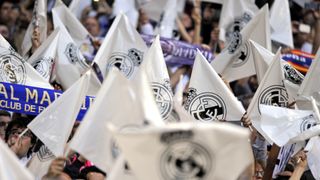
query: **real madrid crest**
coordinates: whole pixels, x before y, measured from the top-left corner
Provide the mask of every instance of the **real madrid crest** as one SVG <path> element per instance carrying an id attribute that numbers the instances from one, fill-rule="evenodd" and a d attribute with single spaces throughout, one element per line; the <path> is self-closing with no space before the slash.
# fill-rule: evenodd
<path id="1" fill-rule="evenodd" d="M 207 122 L 219 120 L 225 120 L 227 115 L 227 109 L 224 100 L 218 95 L 214 93 L 209 92 L 205 92 L 198 94 L 196 93 L 196 89 L 192 88 L 190 88 L 188 92 L 188 96 L 185 105 L 185 109 L 196 119 L 205 122 Z"/>
<path id="2" fill-rule="evenodd" d="M 25 84 L 27 75 L 26 74 L 26 69 L 24 63 L 22 59 L 19 55 L 14 52 L 10 51 L 6 51 L 5 53 L 0 56 L 0 81 L 5 82 L 7 82 L 17 84 Z"/>
<path id="3" fill-rule="evenodd" d="M 160 159 L 160 170 L 162 178 L 166 180 L 175 180 L 179 179 L 194 180 L 206 179 L 213 170 L 212 160 L 212 156 L 206 148 L 202 145 L 198 143 L 192 141 L 192 137 L 194 136 L 192 131 L 176 131 L 172 132 L 168 132 L 161 134 L 160 141 L 168 147 L 162 152 Z"/>
<path id="4" fill-rule="evenodd" d="M 294 84 L 300 85 L 302 82 L 304 78 L 304 76 L 290 65 L 289 64 L 285 64 L 283 67 L 285 79 L 289 81 Z"/>
<path id="5" fill-rule="evenodd" d="M 152 88 L 155 98 L 155 100 L 161 115 L 163 119 L 167 119 L 172 110 L 173 106 L 173 99 L 171 90 L 170 85 L 169 79 L 165 79 L 163 84 L 159 83 L 156 82 L 152 83 Z"/>
<path id="6" fill-rule="evenodd" d="M 109 58 L 107 66 L 107 70 L 114 66 L 118 68 L 121 72 L 123 72 L 126 77 L 130 77 L 131 76 L 133 72 L 135 67 L 137 67 L 142 63 L 143 59 L 143 52 L 140 51 L 134 48 L 130 48 L 127 53 L 117 52 L 112 53 L 112 54 Z"/>
<path id="7" fill-rule="evenodd" d="M 315 119 L 314 115 L 313 114 L 309 114 L 311 115 L 304 117 L 302 123 L 300 125 L 300 131 L 301 133 L 311 128 L 312 127 L 317 125 L 318 123 Z"/>
<path id="8" fill-rule="evenodd" d="M 259 96 L 258 100 L 259 104 L 272 105 L 282 107 L 287 107 L 289 98 L 286 90 L 284 86 L 278 85 L 275 85 L 271 86 L 262 91 L 262 92 Z M 259 114 L 260 112 L 260 107 L 258 106 Z"/>
<path id="9" fill-rule="evenodd" d="M 64 52 L 67 58 L 71 64 L 76 64 L 85 69 L 89 67 L 87 63 L 86 63 L 84 58 L 81 54 L 79 48 L 73 43 L 68 43 L 66 47 L 65 52 Z"/>
<path id="10" fill-rule="evenodd" d="M 249 44 L 247 41 L 246 43 L 242 43 L 241 48 L 240 46 L 240 50 L 235 57 L 234 61 L 232 63 L 232 67 L 235 68 L 243 65 L 248 61 L 249 53 L 250 53 L 249 48 Z"/>
<path id="11" fill-rule="evenodd" d="M 46 79 L 49 78 L 51 71 L 52 67 L 53 59 L 52 57 L 42 57 L 35 61 L 34 65 L 33 63 L 34 70 L 35 68 L 37 72 L 39 72 L 40 75 Z"/>
<path id="12" fill-rule="evenodd" d="M 36 154 L 38 158 L 41 162 L 44 162 L 55 158 L 55 157 L 51 151 L 46 147 L 48 146 L 42 145 L 39 150 Z"/>

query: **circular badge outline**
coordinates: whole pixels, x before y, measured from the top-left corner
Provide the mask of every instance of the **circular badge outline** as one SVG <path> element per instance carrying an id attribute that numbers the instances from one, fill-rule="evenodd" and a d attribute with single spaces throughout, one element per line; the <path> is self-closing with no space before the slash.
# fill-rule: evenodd
<path id="1" fill-rule="evenodd" d="M 250 53 L 249 47 L 249 43 L 247 41 L 246 43 L 242 43 L 242 44 L 239 48 L 239 52 L 237 53 L 235 57 L 236 57 L 238 61 L 240 55 L 242 51 L 241 50 L 242 47 L 244 47 L 246 51 L 246 58 L 240 63 L 233 63 L 236 61 L 233 61 L 232 66 L 232 68 L 236 68 L 241 66 L 247 63 L 249 59 Z"/>
<path id="2" fill-rule="evenodd" d="M 258 100 L 258 111 L 260 115 L 261 113 L 259 104 L 263 104 L 265 103 L 261 103 L 261 101 L 262 97 L 266 95 L 266 93 L 272 89 L 281 89 L 285 91 L 287 96 L 286 99 L 288 104 L 289 100 L 289 97 L 285 87 L 281 85 L 273 85 L 271 86 L 270 86 L 263 90 L 261 94 L 259 95 Z M 271 105 L 269 104 L 264 104 L 267 105 Z"/>
<path id="3" fill-rule="evenodd" d="M 134 63 L 133 61 L 127 54 L 120 52 L 115 52 L 113 53 L 112 53 L 110 57 L 108 59 L 107 67 L 107 71 L 111 69 L 113 67 L 115 67 L 119 69 L 125 76 L 126 78 L 131 77 L 132 73 L 133 74 L 135 66 L 134 67 Z M 126 72 L 114 65 L 114 64 L 116 61 L 116 57 L 119 57 L 124 58 L 129 60 L 126 61 L 130 62 L 131 67 L 127 68 L 130 70 L 127 72 Z M 122 63 L 123 59 L 122 58 L 121 63 Z"/>
<path id="4" fill-rule="evenodd" d="M 22 67 L 22 71 L 23 71 L 21 76 L 22 76 L 21 80 L 16 84 L 25 84 L 26 82 L 27 76 L 26 67 L 25 67 L 23 59 L 19 55 L 14 52 L 9 51 L 7 52 L 3 53 L 5 54 L 0 55 L 0 67 L 3 67 L 3 63 L 4 57 L 9 57 L 11 62 L 11 60 L 13 60 L 17 63 L 22 65 L 18 65 Z M 8 82 L 5 80 L 4 80 L 0 75 L 0 80 L 4 82 Z M 3 71 L 3 69 L 0 70 L 1 71 Z M 13 56 L 14 58 L 11 57 Z"/>
<path id="5" fill-rule="evenodd" d="M 166 86 L 162 84 L 157 82 L 153 82 L 152 84 L 151 82 L 152 89 L 154 93 L 154 87 L 159 87 L 160 89 L 165 91 L 170 98 L 169 103 L 169 108 L 161 114 L 161 110 L 160 113 L 163 119 L 167 119 L 173 108 L 173 96 L 171 92 L 167 87 L 168 86 Z M 160 94 L 162 94 L 161 92 Z M 162 97 L 164 97 L 163 95 Z"/>

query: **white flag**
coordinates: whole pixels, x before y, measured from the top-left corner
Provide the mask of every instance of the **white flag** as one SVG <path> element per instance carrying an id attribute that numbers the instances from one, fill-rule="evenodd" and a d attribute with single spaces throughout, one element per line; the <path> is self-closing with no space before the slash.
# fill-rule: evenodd
<path id="1" fill-rule="evenodd" d="M 50 35 L 41 45 L 32 55 L 27 61 L 33 66 L 40 75 L 49 82 L 53 67 L 54 59 L 56 58 L 58 41 L 59 37 L 59 28 L 50 34 Z"/>
<path id="2" fill-rule="evenodd" d="M 46 145 L 55 156 L 63 156 L 66 143 L 72 130 L 72 128 L 79 112 L 81 106 L 85 98 L 86 93 L 88 89 L 90 78 L 90 74 L 86 73 L 71 87 L 66 91 L 56 100 L 51 104 L 42 112 L 30 123 L 28 124 L 28 128 Z"/>
<path id="3" fill-rule="evenodd" d="M 275 0 L 271 8 L 270 15 L 271 35 L 271 39 L 280 43 L 288 46 L 292 48 L 294 47 L 293 42 L 292 27 L 291 22 L 291 18 L 289 4 L 288 0 Z"/>
<path id="4" fill-rule="evenodd" d="M 266 49 L 257 43 L 251 40 L 250 41 L 250 46 L 254 63 L 256 73 L 259 84 L 261 82 L 265 74 L 275 55 L 270 51 Z"/>
<path id="5" fill-rule="evenodd" d="M 161 37 L 171 38 L 175 38 L 174 37 L 173 31 L 176 25 L 176 21 L 178 8 L 178 0 L 169 0 L 171 1 L 167 1 L 166 5 L 164 7 L 161 17 L 155 30 L 155 32 L 161 35 Z"/>
<path id="6" fill-rule="evenodd" d="M 271 106 L 265 105 L 260 105 L 261 115 L 261 127 L 263 131 L 267 134 L 272 141 L 281 147 L 289 143 L 293 143 L 311 138 L 315 135 L 320 134 L 320 122 L 315 116 L 313 111 L 297 110 L 280 107 Z"/>
<path id="7" fill-rule="evenodd" d="M 23 57 L 27 54 L 27 53 L 32 47 L 32 42 L 31 40 L 34 29 L 37 25 L 39 27 L 40 37 L 40 42 L 42 42 L 46 39 L 47 35 L 47 1 L 45 0 L 35 0 L 33 12 L 33 16 L 31 21 L 28 27 L 23 40 L 21 47 L 21 53 Z"/>
<path id="8" fill-rule="evenodd" d="M 281 68 L 281 60 L 280 49 L 279 49 L 267 71 L 260 84 L 247 110 L 248 115 L 251 119 L 253 126 L 270 142 L 272 142 L 264 133 L 261 128 L 260 123 L 260 111 L 259 106 L 260 104 L 273 105 L 284 107 L 287 107 L 289 101 L 292 102 L 289 98 L 287 91 L 284 86 L 283 82 L 284 78 L 284 75 Z"/>
<path id="9" fill-rule="evenodd" d="M 154 0 L 147 2 L 143 4 L 141 8 L 143 9 L 149 18 L 157 22 L 159 22 L 162 16 L 166 9 L 165 8 L 169 1 L 170 0 L 163 0 L 159 1 L 157 0 Z"/>
<path id="10" fill-rule="evenodd" d="M 9 42 L 0 34 L 0 47 L 7 49 L 13 49 Z"/>
<path id="11" fill-rule="evenodd" d="M 203 56 L 200 51 L 198 51 L 193 67 L 189 87 L 188 94 L 188 98 L 185 104 L 185 108 L 195 119 L 203 122 L 207 122 L 219 120 L 235 121 L 239 121 L 245 112 L 245 111 L 240 101 L 238 101 L 232 92 L 214 70 Z"/>
<path id="12" fill-rule="evenodd" d="M 64 89 L 70 88 L 69 87 L 80 78 L 82 74 L 86 72 L 89 66 L 86 62 L 84 57 L 68 32 L 66 28 L 59 17 L 58 13 L 59 13 L 55 7 L 52 11 L 53 17 L 53 21 L 56 27 L 60 27 L 60 34 L 58 44 L 57 55 L 58 59 L 56 60 L 55 67 L 55 74 L 58 81 Z M 65 6 L 60 6 L 58 7 L 62 8 Z"/>
<path id="13" fill-rule="evenodd" d="M 53 89 L 53 87 L 27 62 L 19 55 L 14 51 L 10 50 L 0 47 L 0 82 L 5 82 L 9 83 L 26 85 L 31 86 L 50 89 Z"/>
<path id="14" fill-rule="evenodd" d="M 232 81 L 253 75 L 256 73 L 255 70 L 254 60 L 249 40 L 250 39 L 261 45 L 267 49 L 271 51 L 270 30 L 269 22 L 268 20 L 269 16 L 268 5 L 265 5 L 254 17 L 241 31 L 234 32 L 232 39 L 223 52 L 218 55 L 211 63 L 215 70 L 219 73 L 228 81 Z"/>
<path id="15" fill-rule="evenodd" d="M 69 147 L 79 153 L 96 165 L 101 170 L 109 173 L 119 153 L 118 149 L 106 125 L 108 122 L 112 122 L 123 129 L 124 131 L 132 129 L 137 129 L 144 124 L 144 118 L 139 105 L 136 103 L 133 90 L 128 80 L 117 70 L 113 68 L 104 81 L 100 90 L 97 95 L 94 103 L 87 113 L 72 140 Z"/>
<path id="16" fill-rule="evenodd" d="M 297 95 L 298 95 L 298 91 L 303 81 L 304 77 L 304 75 L 303 75 L 290 64 L 286 61 L 281 59 L 281 64 L 285 79 L 284 80 L 284 84 L 287 90 L 289 98 L 296 99 Z"/>
<path id="17" fill-rule="evenodd" d="M 234 32 L 240 32 L 243 27 L 250 21 L 258 10 L 259 10 L 252 0 L 236 0 L 238 1 L 230 0 L 224 0 L 221 12 L 219 24 L 220 29 L 219 38 L 221 40 L 226 42 L 230 42 Z"/>
<path id="18" fill-rule="evenodd" d="M 48 148 L 44 145 L 42 145 L 39 150 L 39 151 L 34 154 L 32 158 L 28 163 L 28 170 L 34 175 L 36 179 L 41 179 L 48 171 L 52 161 L 56 158 Z"/>
<path id="19" fill-rule="evenodd" d="M 159 38 L 159 36 L 157 36 L 153 42 L 153 43 L 149 49 L 146 53 L 144 58 L 144 62 L 141 65 L 141 70 L 145 71 L 148 79 L 151 83 L 152 88 L 158 108 L 163 119 L 166 120 L 170 114 L 172 110 L 173 106 L 173 94 L 171 89 L 170 80 L 167 68 L 165 62 Z"/>
<path id="20" fill-rule="evenodd" d="M 86 7 L 91 6 L 92 2 L 93 1 L 85 0 L 72 0 L 69 6 L 69 10 L 79 19 L 81 19 L 81 16 L 83 11 Z"/>
<path id="21" fill-rule="evenodd" d="M 61 29 L 61 25 L 62 24 L 65 26 L 67 30 L 71 36 L 73 40 L 77 45 L 77 47 L 80 47 L 85 40 L 91 36 L 87 30 L 77 18 L 74 14 L 72 14 L 70 10 L 63 4 L 59 4 L 52 9 L 52 12 L 54 12 L 61 22 L 62 23 L 56 23 L 55 18 L 54 21 L 54 27 L 60 27 Z"/>
<path id="22" fill-rule="evenodd" d="M 34 178 L 30 172 L 20 163 L 17 157 L 2 139 L 0 139 L 0 179 L 3 180 L 34 180 Z"/>
<path id="23" fill-rule="evenodd" d="M 123 155 L 120 155 L 118 159 L 116 161 L 111 171 L 108 175 L 108 180 L 137 180 L 135 176 L 130 169 L 127 162 L 125 160 Z"/>
<path id="24" fill-rule="evenodd" d="M 112 11 L 113 11 L 112 14 L 113 16 L 117 16 L 122 13 L 124 13 L 127 17 L 129 20 L 129 21 L 133 27 L 137 27 L 138 26 L 139 14 L 137 9 L 136 8 L 136 1 L 134 0 L 115 0 L 113 4 Z"/>
<path id="25" fill-rule="evenodd" d="M 119 68 L 124 74 L 128 78 L 132 76 L 138 68 L 142 62 L 144 57 L 144 52 L 148 49 L 145 43 L 142 39 L 140 35 L 136 30 L 130 23 L 126 16 L 120 13 L 115 19 L 95 57 L 94 60 L 98 65 L 101 71 L 103 76 L 105 77 L 107 72 L 110 68 L 115 66 Z"/>
<path id="26" fill-rule="evenodd" d="M 320 178 L 320 170 L 319 172 L 320 166 L 320 155 L 319 157 L 320 151 L 320 137 L 318 136 L 316 136 L 311 139 L 310 140 L 308 144 L 311 143 L 312 145 L 308 151 L 307 156 L 308 165 L 312 173 L 312 174 L 316 180 L 319 180 Z"/>
<path id="27" fill-rule="evenodd" d="M 128 163 L 129 166 L 138 179 L 142 180 L 179 179 L 236 179 L 245 168 L 253 162 L 253 157 L 250 144 L 248 140 L 249 136 L 249 130 L 224 123 L 200 124 L 194 127 L 194 123 L 175 123 L 162 127 L 151 127 L 143 129 L 138 132 L 124 132 L 118 131 L 114 133 L 116 140 Z"/>

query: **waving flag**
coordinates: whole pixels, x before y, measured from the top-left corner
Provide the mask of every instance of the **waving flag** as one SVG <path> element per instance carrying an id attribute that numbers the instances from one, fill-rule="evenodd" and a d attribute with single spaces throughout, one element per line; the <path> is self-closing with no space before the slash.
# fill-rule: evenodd
<path id="1" fill-rule="evenodd" d="M 129 21 L 132 25 L 133 27 L 137 27 L 138 26 L 139 14 L 136 5 L 136 1 L 134 0 L 115 0 L 113 4 L 112 11 L 113 11 L 112 14 L 113 16 L 117 16 L 122 13 L 123 13 L 128 17 Z"/>
<path id="2" fill-rule="evenodd" d="M 320 179 L 320 171 L 319 173 L 320 165 L 320 155 L 319 157 L 320 149 L 320 137 L 318 136 L 314 136 L 316 137 L 310 138 L 312 139 L 308 142 L 313 145 L 311 145 L 310 149 L 308 149 L 307 156 L 308 165 L 315 179 Z"/>
<path id="3" fill-rule="evenodd" d="M 34 178 L 30 172 L 20 163 L 17 157 L 2 139 L 0 139 L 0 179 L 3 180 L 23 179 L 26 180 L 34 180 Z"/>
<path id="4" fill-rule="evenodd" d="M 50 34 L 50 35 L 41 45 L 32 55 L 28 60 L 28 64 L 29 62 L 36 70 L 40 75 L 49 82 L 53 67 L 54 59 L 56 58 L 57 50 L 59 35 L 59 28 Z"/>
<path id="5" fill-rule="evenodd" d="M 249 38 L 269 50 L 271 50 L 270 32 L 269 31 L 270 28 L 268 19 L 269 15 L 268 7 L 266 4 L 254 17 L 241 31 L 234 32 L 233 37 L 227 46 L 211 63 L 215 70 L 219 73 L 228 81 L 232 81 L 253 75 L 256 73 L 255 70 L 254 59 L 253 59 L 251 47 L 249 43 Z"/>
<path id="6" fill-rule="evenodd" d="M 35 28 L 39 28 L 40 37 L 40 42 L 42 42 L 46 39 L 47 35 L 47 1 L 45 0 L 35 0 L 32 20 L 28 27 L 23 40 L 21 47 L 21 53 L 23 57 L 27 54 L 27 53 L 32 47 L 32 43 L 31 39 Z"/>
<path id="7" fill-rule="evenodd" d="M 130 78 L 135 73 L 142 62 L 144 57 L 144 53 L 147 49 L 146 45 L 142 39 L 139 34 L 131 24 L 125 15 L 120 13 L 116 18 L 113 23 L 106 36 L 98 52 L 93 61 L 98 64 L 103 76 L 105 77 L 109 69 L 114 66 L 120 69 L 126 77 Z"/>
<path id="8" fill-rule="evenodd" d="M 145 71 L 149 81 L 151 82 L 151 86 L 154 94 L 157 105 L 163 119 L 167 119 L 172 110 L 173 106 L 173 94 L 171 90 L 170 81 L 167 68 L 164 59 L 160 43 L 159 36 L 157 36 L 154 41 L 152 45 L 146 53 L 144 61 L 141 66 L 141 70 Z"/>
<path id="9" fill-rule="evenodd" d="M 13 49 L 9 42 L 0 34 L 0 47 L 7 49 Z"/>
<path id="10" fill-rule="evenodd" d="M 220 120 L 235 121 L 239 121 L 245 112 L 245 111 L 240 101 L 238 101 L 231 91 L 227 86 L 210 65 L 201 54 L 202 53 L 198 52 L 193 68 L 190 81 L 188 92 L 188 97 L 185 104 L 185 108 L 195 119 L 203 122 L 207 122 Z"/>
<path id="11" fill-rule="evenodd" d="M 41 113 L 30 123 L 28 124 L 28 128 L 44 143 L 55 156 L 63 156 L 65 147 L 75 121 L 88 89 L 90 78 L 90 74 L 85 74 L 71 87 L 49 106 Z"/>
<path id="12" fill-rule="evenodd" d="M 69 6 L 69 10 L 79 19 L 81 19 L 81 17 L 83 10 L 87 7 L 92 5 L 92 1 L 84 0 L 72 0 Z"/>
<path id="13" fill-rule="evenodd" d="M 250 144 L 248 141 L 249 135 L 248 130 L 228 124 L 224 123 L 200 124 L 196 126 L 192 123 L 176 123 L 161 127 L 150 127 L 134 132 L 122 132 L 119 130 L 114 133 L 117 142 L 126 159 L 130 168 L 138 179 L 142 180 L 183 179 L 237 179 L 240 174 L 253 162 L 253 157 Z"/>

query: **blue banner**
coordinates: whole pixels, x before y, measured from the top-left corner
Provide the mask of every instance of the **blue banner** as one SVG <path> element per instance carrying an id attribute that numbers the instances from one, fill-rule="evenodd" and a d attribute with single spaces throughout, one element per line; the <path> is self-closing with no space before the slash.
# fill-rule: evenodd
<path id="1" fill-rule="evenodd" d="M 14 112 L 32 115 L 37 115 L 40 113 L 64 92 L 61 91 L 34 87 L 15 84 L 0 82 L 0 109 L 6 110 Z M 86 96 L 85 100 L 82 105 L 80 111 L 78 115 L 77 120 L 82 120 L 86 112 L 95 99 L 91 96 Z"/>

